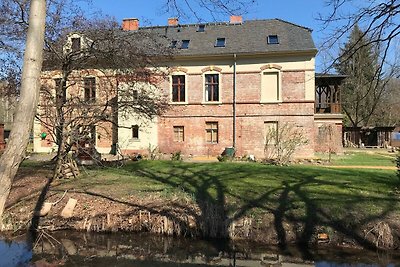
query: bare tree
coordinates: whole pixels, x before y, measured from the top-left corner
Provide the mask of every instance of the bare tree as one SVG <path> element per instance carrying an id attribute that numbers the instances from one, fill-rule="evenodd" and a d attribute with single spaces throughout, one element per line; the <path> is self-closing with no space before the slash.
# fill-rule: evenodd
<path id="1" fill-rule="evenodd" d="M 112 129 L 119 127 L 118 120 L 119 115 L 134 115 L 149 118 L 160 115 L 167 105 L 166 99 L 158 90 L 158 84 L 163 81 L 167 72 L 162 62 L 166 62 L 172 51 L 168 46 L 169 42 L 162 35 L 149 31 L 123 31 L 116 22 L 109 18 L 99 20 L 88 20 L 80 21 L 79 25 L 84 25 L 84 30 L 79 27 L 54 41 L 46 43 L 46 53 L 44 66 L 48 74 L 58 78 L 58 82 L 48 84 L 42 88 L 42 99 L 38 118 L 52 136 L 51 140 L 55 142 L 58 147 L 54 177 L 59 177 L 62 172 L 61 168 L 67 159 L 67 155 L 72 148 L 82 149 L 82 140 L 90 141 L 92 154 L 97 154 L 94 150 L 94 127 L 102 128 L 109 138 L 113 136 Z M 90 75 L 98 76 L 99 85 L 94 85 L 99 88 L 86 88 L 86 80 L 81 78 Z M 96 83 L 94 78 L 91 83 Z M 113 140 L 114 144 L 119 140 Z"/>
<path id="2" fill-rule="evenodd" d="M 339 47 L 345 38 L 349 37 L 349 41 L 341 50 L 338 56 L 333 56 L 332 60 L 327 69 L 339 66 L 348 66 L 347 70 L 351 70 L 352 66 L 357 66 L 359 73 L 357 83 L 354 78 L 354 72 L 346 73 L 345 68 L 339 69 L 339 72 L 350 76 L 345 82 L 344 88 L 352 81 L 355 82 L 351 87 L 361 89 L 346 93 L 344 89 L 343 100 L 344 102 L 343 109 L 349 119 L 352 126 L 367 125 L 370 123 L 370 119 L 376 114 L 377 107 L 381 104 L 383 96 L 385 92 L 385 84 L 392 78 L 398 76 L 398 64 L 393 56 L 398 45 L 400 26 L 398 22 L 400 10 L 400 4 L 398 0 L 376 0 L 366 1 L 344 0 L 327 0 L 327 6 L 331 8 L 329 15 L 320 15 L 319 19 L 323 22 L 323 30 L 327 37 L 323 43 L 321 51 L 327 53 Z M 366 50 L 376 54 L 371 58 L 371 55 L 367 55 Z M 369 72 L 366 78 L 359 75 L 363 72 L 365 73 Z M 368 63 L 366 61 L 368 58 L 372 60 Z M 361 68 L 364 63 L 364 70 Z"/>
<path id="3" fill-rule="evenodd" d="M 335 67 L 339 74 L 347 75 L 347 77 L 342 85 L 342 103 L 343 109 L 348 119 L 353 127 L 364 126 L 368 125 L 371 117 L 375 112 L 376 108 L 381 100 L 385 87 L 385 83 L 378 65 L 379 50 L 370 42 L 370 38 L 364 34 L 364 32 L 356 24 L 352 30 L 347 42 L 341 50 L 341 54 Z M 379 76 L 377 73 L 381 73 Z"/>
<path id="4" fill-rule="evenodd" d="M 291 123 L 284 123 L 280 124 L 276 123 L 275 125 L 266 129 L 264 152 L 267 161 L 280 165 L 285 165 L 289 163 L 297 149 L 302 146 L 308 144 L 308 139 L 306 138 L 302 129 Z"/>
<path id="5" fill-rule="evenodd" d="M 379 126 L 393 126 L 400 125 L 400 79 L 393 78 L 388 81 L 383 91 L 382 99 L 378 105 L 376 111 L 374 115 L 371 119 L 371 124 Z"/>
<path id="6" fill-rule="evenodd" d="M 12 181 L 22 160 L 28 141 L 30 130 L 37 107 L 37 101 L 39 93 L 39 80 L 42 62 L 42 52 L 46 19 L 47 17 L 47 26 L 46 38 L 48 47 L 50 47 L 54 41 L 59 39 L 59 35 L 66 34 L 57 25 L 63 21 L 78 22 L 78 18 L 83 14 L 77 6 L 71 4 L 73 0 L 62 1 L 52 0 L 47 1 L 43 0 L 31 0 L 29 6 L 29 1 L 9 0 L 3 0 L 0 4 L 0 9 L 2 16 L 0 19 L 0 36 L 7 36 L 0 39 L 0 51 L 12 51 L 15 47 L 15 51 L 20 51 L 23 46 L 23 42 L 26 32 L 26 43 L 20 93 L 21 94 L 14 125 L 7 149 L 0 159 L 0 218 L 4 209 L 4 205 L 9 193 Z M 253 2 L 253 0 L 199 0 L 195 2 L 213 13 L 213 8 L 221 8 L 226 12 L 232 13 L 240 10 L 235 8 L 230 8 L 235 3 L 244 3 Z M 170 12 L 181 4 L 176 0 L 166 0 Z M 199 18 L 192 5 L 185 1 L 183 2 L 192 14 Z M 55 16 L 46 16 L 46 4 L 49 5 L 48 11 Z M 68 13 L 65 13 L 65 7 L 70 7 Z M 60 97 L 62 90 L 55 95 Z M 27 19 L 27 14 L 29 14 L 29 22 Z M 238 7 L 246 7 L 241 4 Z M 9 40 L 10 42 L 6 42 L 3 40 Z M 111 52 L 107 55 L 112 56 Z M 16 62 L 18 66 L 18 60 Z"/>
<path id="7" fill-rule="evenodd" d="M 205 11 L 212 16 L 214 20 L 220 15 L 240 15 L 248 11 L 249 7 L 253 6 L 256 2 L 256 0 L 196 0 L 192 1 L 182 0 L 166 0 L 163 8 L 165 12 L 171 14 L 180 18 L 185 18 L 194 17 L 199 21 L 203 21 L 202 12 Z"/>
<path id="8" fill-rule="evenodd" d="M 40 75 L 42 63 L 45 25 L 46 7 L 46 0 L 31 0 L 29 15 L 29 26 L 27 34 L 26 45 L 21 83 L 21 90 L 19 103 L 17 109 L 16 115 L 7 147 L 0 159 L 0 219 L 3 213 L 5 202 L 9 194 L 12 182 L 15 176 L 19 166 L 22 161 L 25 154 L 26 147 L 28 143 L 31 125 L 32 125 L 39 95 L 40 81 Z"/>
<path id="9" fill-rule="evenodd" d="M 363 46 L 373 45 L 383 49 L 378 62 L 379 66 L 377 74 L 379 76 L 384 70 L 384 65 L 394 63 L 389 60 L 391 53 L 395 48 L 400 32 L 400 24 L 398 23 L 400 14 L 400 4 L 398 0 L 374 0 L 366 1 L 344 0 L 326 0 L 327 5 L 330 9 L 329 15 L 320 15 L 319 19 L 323 24 L 322 30 L 328 36 L 322 46 L 323 50 L 329 49 L 334 46 L 338 46 L 343 41 L 343 37 L 347 37 L 355 26 L 358 25 L 363 29 L 363 35 L 359 35 L 359 41 L 368 36 L 369 41 L 363 44 Z M 334 66 L 342 56 L 342 61 L 351 56 L 353 54 L 349 53 L 340 56 L 333 61 L 331 66 Z M 358 42 L 355 42 L 352 46 L 362 48 Z M 352 53 L 356 53 L 355 48 Z"/>

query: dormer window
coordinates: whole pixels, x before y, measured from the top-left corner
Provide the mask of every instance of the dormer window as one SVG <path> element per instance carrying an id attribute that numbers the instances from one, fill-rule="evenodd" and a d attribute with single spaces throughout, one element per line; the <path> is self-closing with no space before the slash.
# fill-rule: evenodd
<path id="1" fill-rule="evenodd" d="M 200 24 L 198 27 L 197 32 L 204 32 L 205 30 L 205 25 L 204 24 Z"/>
<path id="2" fill-rule="evenodd" d="M 188 49 L 189 47 L 190 40 L 182 40 L 181 50 L 182 49 Z"/>
<path id="3" fill-rule="evenodd" d="M 177 41 L 175 40 L 174 39 L 171 43 L 170 47 L 172 48 L 176 48 L 177 44 Z"/>
<path id="4" fill-rule="evenodd" d="M 72 52 L 79 52 L 81 49 L 81 38 L 77 37 L 79 38 L 72 38 L 71 41 L 72 44 L 71 45 Z"/>
<path id="5" fill-rule="evenodd" d="M 215 45 L 215 47 L 225 47 L 225 38 L 217 38 Z"/>
<path id="6" fill-rule="evenodd" d="M 267 43 L 270 44 L 279 44 L 279 42 L 278 35 L 269 35 L 267 38 Z"/>

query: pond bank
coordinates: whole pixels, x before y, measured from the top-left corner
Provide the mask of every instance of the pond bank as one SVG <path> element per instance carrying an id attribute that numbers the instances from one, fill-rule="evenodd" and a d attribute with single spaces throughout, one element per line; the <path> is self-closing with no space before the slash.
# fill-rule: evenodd
<path id="1" fill-rule="evenodd" d="M 40 229 L 54 230 L 67 229 L 97 232 L 114 232 L 121 231 L 144 232 L 187 237 L 220 238 L 229 238 L 235 240 L 248 240 L 285 247 L 297 243 L 303 246 L 332 246 L 392 249 L 398 249 L 399 243 L 398 196 L 391 187 L 395 176 L 390 171 L 380 170 L 370 171 L 328 170 L 324 168 L 306 167 L 279 167 L 250 164 L 205 164 L 162 162 L 131 163 L 118 169 L 100 169 L 86 170 L 86 174 L 75 180 L 55 181 L 46 194 L 45 202 L 53 204 L 48 214 L 42 217 L 37 217 Z M 39 196 L 47 181 L 46 167 L 34 172 L 31 167 L 22 169 L 14 184 L 7 206 L 4 223 L 4 230 L 26 229 L 29 225 Z M 77 200 L 77 204 L 70 218 L 62 218 L 61 213 L 70 198 Z M 361 184 L 356 175 L 362 176 Z"/>
<path id="2" fill-rule="evenodd" d="M 275 246 L 267 246 L 253 242 L 236 242 L 224 240 L 204 240 L 161 236 L 146 234 L 125 234 L 118 233 L 110 234 L 84 233 L 73 231 L 66 231 L 52 232 L 40 231 L 39 237 L 35 243 L 30 245 L 26 234 L 4 242 L 0 236 L 0 255 L 7 255 L 0 258 L 0 266 L 79 266 L 187 266 L 247 266 L 251 267 L 262 266 L 350 266 L 393 266 L 400 263 L 400 254 L 393 251 L 376 252 L 346 248 L 347 249 L 323 249 L 315 247 L 306 250 L 293 246 L 288 246 L 283 250 Z"/>

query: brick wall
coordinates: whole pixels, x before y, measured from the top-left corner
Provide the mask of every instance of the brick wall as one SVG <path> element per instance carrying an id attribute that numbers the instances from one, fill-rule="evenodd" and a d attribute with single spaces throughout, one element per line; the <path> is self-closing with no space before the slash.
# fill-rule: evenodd
<path id="1" fill-rule="evenodd" d="M 296 152 L 296 157 L 312 157 L 314 150 L 314 102 L 305 101 L 305 75 L 304 71 L 282 72 L 282 91 L 283 103 L 277 103 L 261 104 L 261 73 L 238 73 L 236 81 L 237 88 L 236 95 L 236 146 L 237 156 L 254 155 L 258 158 L 263 158 L 265 141 L 264 122 L 269 121 L 277 121 L 281 126 L 285 123 L 295 125 L 303 131 L 305 136 L 310 141 Z M 216 156 L 221 154 L 225 147 L 233 146 L 233 109 L 232 105 L 233 87 L 233 73 L 221 73 L 221 103 L 215 104 L 202 103 L 204 91 L 202 74 L 192 74 L 187 76 L 187 83 L 188 105 L 176 105 L 172 104 L 170 109 L 163 115 L 159 123 L 158 131 L 159 147 L 162 153 L 172 153 L 180 151 L 185 155 L 203 155 Z M 207 144 L 206 139 L 206 122 L 218 122 L 219 144 Z M 185 142 L 174 142 L 173 126 L 184 126 Z M 169 88 L 167 84 L 163 87 Z"/>
<path id="2" fill-rule="evenodd" d="M 339 154 L 343 153 L 342 134 L 342 120 L 317 120 L 314 125 L 315 141 L 315 152 L 321 152 L 325 153 L 330 152 L 334 153 Z"/>

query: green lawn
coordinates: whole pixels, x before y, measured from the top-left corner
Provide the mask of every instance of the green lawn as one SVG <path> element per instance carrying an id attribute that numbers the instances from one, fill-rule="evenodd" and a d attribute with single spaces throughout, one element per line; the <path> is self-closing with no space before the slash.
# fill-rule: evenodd
<path id="1" fill-rule="evenodd" d="M 395 171 L 382 170 L 336 169 L 323 168 L 315 166 L 290 166 L 284 167 L 264 165 L 257 163 L 191 163 L 168 161 L 142 161 L 128 163 L 120 168 L 95 169 L 89 170 L 77 180 L 73 180 L 61 186 L 71 186 L 75 189 L 96 192 L 120 199 L 126 199 L 132 195 L 145 197 L 153 194 L 166 199 L 178 198 L 189 199 L 200 206 L 205 203 L 223 207 L 227 216 L 258 215 L 266 212 L 271 213 L 281 213 L 295 221 L 314 220 L 328 221 L 333 220 L 356 222 L 383 217 L 389 214 L 396 213 L 399 208 L 399 195 L 397 191 L 398 181 Z"/>
<path id="2" fill-rule="evenodd" d="M 371 150 L 367 151 L 357 150 L 350 150 L 346 151 L 344 155 L 332 155 L 332 165 L 347 166 L 395 166 L 395 162 L 396 154 L 394 153 L 387 153 L 386 151 L 378 150 L 375 151 Z M 319 157 L 326 160 L 329 157 L 325 154 L 318 154 Z"/>

